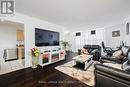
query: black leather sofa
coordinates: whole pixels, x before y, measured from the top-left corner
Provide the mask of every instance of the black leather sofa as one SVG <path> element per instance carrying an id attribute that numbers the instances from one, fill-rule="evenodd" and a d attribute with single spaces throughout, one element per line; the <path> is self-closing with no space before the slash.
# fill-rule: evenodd
<path id="1" fill-rule="evenodd" d="M 111 57 L 106 55 L 102 55 L 100 59 L 101 64 L 102 63 L 106 62 L 111 63 L 120 63 L 121 64 L 125 62 L 128 58 L 128 54 L 130 51 L 130 47 L 126 46 L 123 46 L 121 49 L 122 53 L 121 57 L 123 57 L 121 59 L 112 57 L 111 55 Z"/>
<path id="2" fill-rule="evenodd" d="M 124 71 L 130 72 L 130 51 L 128 54 L 128 60 L 123 63 L 122 67 Z"/>
<path id="3" fill-rule="evenodd" d="M 94 70 L 95 76 L 95 87 L 130 87 L 130 73 L 126 72 L 122 70 L 117 69 L 101 64 L 95 64 L 95 72 Z"/>
<path id="4" fill-rule="evenodd" d="M 97 60 L 98 61 L 100 59 L 101 55 L 101 46 L 97 45 L 84 45 L 83 48 L 87 49 L 87 50 L 91 56 L 92 54 L 93 56 L 93 60 Z M 78 53 L 80 55 L 81 50 L 79 48 Z"/>

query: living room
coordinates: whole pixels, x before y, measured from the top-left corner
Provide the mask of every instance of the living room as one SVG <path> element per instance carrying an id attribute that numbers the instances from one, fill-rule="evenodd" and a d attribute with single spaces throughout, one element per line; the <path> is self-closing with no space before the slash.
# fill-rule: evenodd
<path id="1" fill-rule="evenodd" d="M 0 87 L 28 87 L 32 86 L 39 87 L 50 87 L 54 86 L 59 87 L 69 87 L 73 86 L 78 87 L 115 87 L 130 87 L 129 61 L 130 57 L 129 53 L 130 35 L 129 27 L 130 19 L 130 11 L 129 6 L 130 2 L 126 0 L 105 0 L 85 0 L 71 0 L 41 1 L 24 1 L 26 0 L 19 1 L 15 1 L 11 0 L 15 5 L 14 9 L 12 14 L 8 14 L 8 9 L 5 15 L 1 10 L 0 23 L 0 36 L 1 34 L 0 42 L 1 46 L 0 47 L 0 83 L 2 83 Z M 17 52 L 17 58 L 10 59 L 6 61 L 6 59 L 11 57 L 8 57 L 9 52 L 5 51 L 11 48 L 17 48 L 16 54 Z M 15 69 L 16 67 L 14 64 L 10 65 L 18 60 L 22 66 L 22 67 Z M 124 60 L 121 60 L 118 55 L 117 59 L 111 59 L 116 54 L 120 54 Z M 88 58 L 83 58 L 84 63 L 79 63 L 81 58 L 78 57 L 88 57 L 89 60 L 86 60 Z M 108 71 L 114 68 L 118 68 L 119 70 L 115 69 L 114 75 L 112 71 Z M 88 54 L 82 55 L 87 48 Z M 11 56 L 14 54 L 14 51 L 10 51 Z M 103 69 L 111 73 L 107 73 L 101 70 Z M 22 34 L 17 32 L 18 29 L 20 33 L 22 30 Z M 128 51 L 124 53 L 124 49 Z M 22 49 L 22 52 L 17 49 Z M 21 55 L 25 55 L 22 58 Z M 106 48 L 110 48 L 109 50 Z M 115 76 L 116 72 L 117 76 Z M 109 74 L 113 74 L 109 76 Z M 91 62 L 85 62 L 89 61 Z M 104 83 L 101 82 L 104 81 Z"/>

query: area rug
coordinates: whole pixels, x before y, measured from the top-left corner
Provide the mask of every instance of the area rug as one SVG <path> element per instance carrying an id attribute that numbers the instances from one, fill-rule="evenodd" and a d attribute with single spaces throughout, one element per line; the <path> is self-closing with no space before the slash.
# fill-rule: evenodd
<path id="1" fill-rule="evenodd" d="M 65 74 L 66 74 L 84 83 L 90 86 L 93 86 L 95 84 L 94 81 L 94 76 L 95 78 L 94 73 L 94 64 L 91 65 L 88 69 L 84 71 L 85 70 L 75 68 L 73 67 L 74 65 L 75 64 L 73 60 L 69 62 L 62 65 L 60 65 L 54 68 L 64 73 Z"/>

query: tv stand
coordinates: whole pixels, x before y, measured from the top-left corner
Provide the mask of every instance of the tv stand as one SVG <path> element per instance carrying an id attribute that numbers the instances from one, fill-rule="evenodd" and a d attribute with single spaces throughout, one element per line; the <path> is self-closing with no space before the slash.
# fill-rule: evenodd
<path id="1" fill-rule="evenodd" d="M 43 67 L 43 66 L 51 64 L 65 59 L 65 51 L 63 50 L 54 50 L 56 51 L 53 50 L 51 51 L 46 51 L 40 52 L 39 61 L 39 63 L 38 64 Z"/>

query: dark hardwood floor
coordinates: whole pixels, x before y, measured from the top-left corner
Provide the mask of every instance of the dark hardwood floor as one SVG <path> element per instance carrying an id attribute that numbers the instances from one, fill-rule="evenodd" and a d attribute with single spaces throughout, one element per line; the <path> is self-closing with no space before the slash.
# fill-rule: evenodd
<path id="1" fill-rule="evenodd" d="M 37 69 L 28 68 L 20 70 L 6 74 L 0 76 L 0 87 L 90 87 L 85 84 L 81 82 L 80 81 L 73 78 L 55 69 L 54 68 L 54 67 L 65 63 L 72 60 L 72 57 L 78 55 L 75 53 L 70 53 L 70 54 L 66 56 L 66 60 L 61 61 L 44 67 L 43 68 L 39 66 Z"/>

